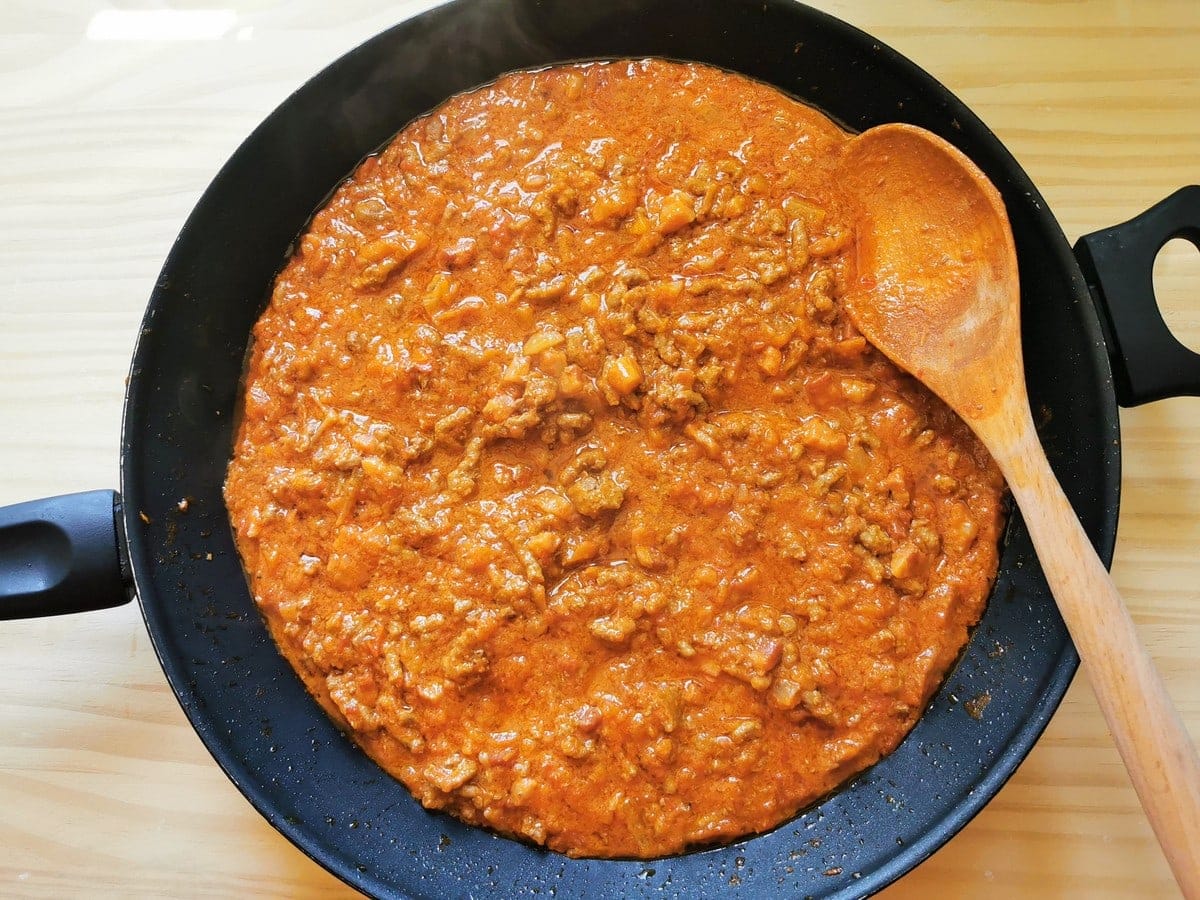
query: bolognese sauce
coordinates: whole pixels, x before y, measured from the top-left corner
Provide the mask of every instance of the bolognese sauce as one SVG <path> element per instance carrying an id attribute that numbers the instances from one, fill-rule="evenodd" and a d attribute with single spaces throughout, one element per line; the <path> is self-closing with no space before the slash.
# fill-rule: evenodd
<path id="1" fill-rule="evenodd" d="M 310 222 L 256 326 L 226 498 L 253 594 L 282 652 L 330 714 L 425 806 L 576 856 L 654 857 L 773 828 L 893 749 L 913 725 L 982 612 L 996 569 L 1004 485 L 996 467 L 960 419 L 866 343 L 839 307 L 855 225 L 841 214 L 835 169 L 846 134 L 826 117 L 763 84 L 702 65 L 643 60 L 569 65 L 513 75 L 444 103 L 361 164 Z"/>

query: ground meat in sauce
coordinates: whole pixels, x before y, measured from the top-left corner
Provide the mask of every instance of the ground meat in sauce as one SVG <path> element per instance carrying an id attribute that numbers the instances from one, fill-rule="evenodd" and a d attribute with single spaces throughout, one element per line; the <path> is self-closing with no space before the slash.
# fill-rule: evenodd
<path id="1" fill-rule="evenodd" d="M 226 497 L 254 594 L 284 655 L 366 751 L 428 806 L 571 855 L 652 857 L 772 828 L 893 748 L 911 727 L 980 615 L 996 568 L 1004 483 L 985 452 L 955 415 L 866 344 L 838 307 L 850 237 L 832 176 L 844 133 L 820 114 L 759 83 L 703 66 L 624 60 L 515 74 L 450 102 L 404 129 L 383 153 L 367 159 L 316 216 L 284 270 L 257 328 Z"/>

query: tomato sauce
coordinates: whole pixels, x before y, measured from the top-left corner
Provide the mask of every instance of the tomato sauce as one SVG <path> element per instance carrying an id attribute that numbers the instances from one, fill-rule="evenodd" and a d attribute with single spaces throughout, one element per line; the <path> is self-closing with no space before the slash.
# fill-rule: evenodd
<path id="1" fill-rule="evenodd" d="M 506 76 L 411 123 L 379 155 L 368 158 L 311 221 L 257 325 L 225 496 L 254 595 L 283 654 L 352 737 L 425 805 L 571 855 L 653 857 L 773 828 L 894 748 L 914 724 L 982 612 L 996 569 L 1004 486 L 995 464 L 960 420 L 859 336 L 839 305 L 854 226 L 840 214 L 836 168 L 846 134 L 825 117 L 760 83 L 704 66 L 648 60 L 572 65 Z"/>

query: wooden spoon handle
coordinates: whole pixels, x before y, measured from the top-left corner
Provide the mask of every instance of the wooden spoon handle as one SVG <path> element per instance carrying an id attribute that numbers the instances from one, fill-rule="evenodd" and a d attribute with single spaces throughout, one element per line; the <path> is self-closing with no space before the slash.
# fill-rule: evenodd
<path id="1" fill-rule="evenodd" d="M 1016 435 L 1010 434 L 1012 454 L 999 461 L 1031 534 L 1037 554 L 1061 612 L 1090 677 L 1099 704 L 1143 806 L 1180 888 L 1186 898 L 1200 898 L 1200 759 L 1138 634 L 1126 607 L 1051 470 L 1030 421 Z"/>

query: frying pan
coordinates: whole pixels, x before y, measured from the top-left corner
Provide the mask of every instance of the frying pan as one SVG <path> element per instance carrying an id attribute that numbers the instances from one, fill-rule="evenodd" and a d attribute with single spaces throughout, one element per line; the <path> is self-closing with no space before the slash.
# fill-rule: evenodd
<path id="1" fill-rule="evenodd" d="M 23 504 L 0 511 L 0 607 L 6 616 L 66 612 L 120 603 L 136 592 L 164 671 L 197 732 L 230 777 L 267 819 L 309 855 L 354 886 L 372 894 L 450 895 L 544 891 L 618 896 L 726 893 L 855 896 L 879 889 L 942 845 L 992 796 L 1032 746 L 1064 692 L 1077 663 L 1018 517 L 1009 524 L 993 599 L 961 662 L 912 734 L 896 752 L 814 809 L 768 834 L 721 849 L 650 862 L 566 860 L 425 812 L 333 727 L 278 656 L 246 591 L 220 496 L 246 342 L 275 272 L 310 213 L 357 161 L 418 113 L 505 70 L 572 58 L 653 54 L 711 62 L 775 83 L 856 129 L 902 119 L 938 131 L 974 158 L 1005 194 L 1018 244 L 1024 297 L 1023 334 L 1032 405 L 1048 413 L 1041 433 L 1061 481 L 1103 557 L 1111 558 L 1118 504 L 1119 454 L 1116 402 L 1135 403 L 1174 393 L 1198 393 L 1200 365 L 1160 327 L 1148 281 L 1156 249 L 1176 234 L 1200 240 L 1197 193 L 1184 192 L 1132 223 L 1081 240 L 1078 263 L 1028 178 L 986 128 L 939 84 L 878 42 L 828 17 L 781 0 L 712 4 L 698 24 L 693 4 L 673 0 L 606 3 L 460 0 L 388 31 L 323 71 L 264 122 L 219 174 L 182 231 L 154 289 L 130 374 L 122 436 L 122 489 Z M 949 693 L 992 700 L 980 722 L 969 720 L 951 701 Z"/>

